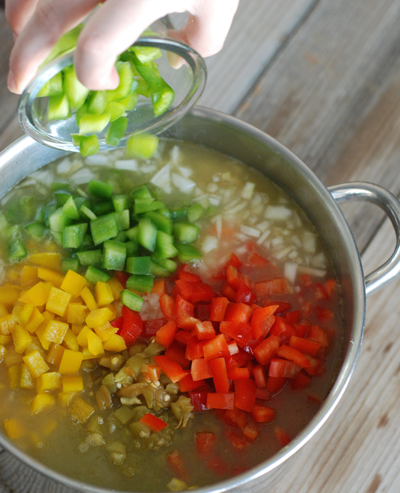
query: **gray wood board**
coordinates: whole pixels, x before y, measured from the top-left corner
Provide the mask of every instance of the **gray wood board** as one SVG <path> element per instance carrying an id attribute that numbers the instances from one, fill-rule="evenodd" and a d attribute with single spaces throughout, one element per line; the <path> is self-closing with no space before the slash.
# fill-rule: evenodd
<path id="1" fill-rule="evenodd" d="M 261 78 L 251 96 L 235 111 L 235 115 L 272 135 L 290 149 L 312 168 L 323 182 L 328 185 L 346 181 L 363 180 L 381 184 L 397 195 L 400 191 L 399 160 L 400 144 L 399 136 L 400 112 L 400 0 L 322 0 L 309 16 L 302 27 L 290 40 L 286 48 Z M 364 249 L 383 216 L 371 207 L 349 207 L 346 215 L 357 238 L 360 249 Z M 368 226 L 364 221 L 368 215 Z"/>

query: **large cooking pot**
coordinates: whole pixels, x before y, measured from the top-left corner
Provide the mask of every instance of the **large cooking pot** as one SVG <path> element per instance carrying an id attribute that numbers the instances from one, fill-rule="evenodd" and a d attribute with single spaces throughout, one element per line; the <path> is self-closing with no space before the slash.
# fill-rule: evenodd
<path id="1" fill-rule="evenodd" d="M 344 326 L 341 353 L 338 357 L 336 374 L 333 378 L 331 391 L 317 414 L 298 436 L 277 454 L 247 472 L 226 481 L 196 490 L 200 493 L 225 491 L 236 487 L 243 491 L 243 485 L 264 475 L 263 486 L 272 486 L 287 467 L 281 465 L 307 442 L 325 422 L 341 398 L 353 371 L 361 345 L 365 318 L 366 296 L 378 290 L 395 277 L 400 269 L 400 204 L 394 196 L 380 187 L 367 183 L 355 183 L 338 185 L 328 190 L 305 164 L 283 146 L 264 133 L 232 117 L 207 109 L 197 107 L 162 135 L 200 144 L 233 157 L 260 171 L 271 179 L 292 197 L 307 215 L 318 231 L 329 252 L 333 267 L 342 286 Z M 337 203 L 352 200 L 360 200 L 372 202 L 382 208 L 390 218 L 396 232 L 396 246 L 390 260 L 365 278 L 355 242 L 351 232 Z M 42 166 L 66 154 L 65 152 L 42 146 L 27 136 L 17 141 L 0 154 L 0 170 L 2 178 L 0 185 L 0 197 L 25 177 Z M 106 490 L 71 479 L 53 471 L 25 454 L 4 436 L 0 435 L 0 444 L 37 471 L 66 486 L 88 492 L 98 492 Z M 42 482 L 41 492 L 45 490 Z"/>

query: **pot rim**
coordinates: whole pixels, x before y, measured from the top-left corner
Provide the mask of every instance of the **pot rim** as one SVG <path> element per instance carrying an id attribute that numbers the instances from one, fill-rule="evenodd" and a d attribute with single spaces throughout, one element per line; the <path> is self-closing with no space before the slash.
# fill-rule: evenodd
<path id="1" fill-rule="evenodd" d="M 237 476 L 205 487 L 196 488 L 197 493 L 220 493 L 245 484 L 260 477 L 276 468 L 293 455 L 310 440 L 330 416 L 345 391 L 359 355 L 364 327 L 366 302 L 364 276 L 361 261 L 353 235 L 339 207 L 328 190 L 312 171 L 294 154 L 273 138 L 255 127 L 229 115 L 207 108 L 197 106 L 190 111 L 190 115 L 200 119 L 222 123 L 237 131 L 252 137 L 278 154 L 284 159 L 292 163 L 307 179 L 312 187 L 317 190 L 321 200 L 329 204 L 332 221 L 336 221 L 342 232 L 342 236 L 349 247 L 348 253 L 353 269 L 353 280 L 354 302 L 356 306 L 349 347 L 343 357 L 343 362 L 328 396 L 315 416 L 293 440 L 276 454 L 247 471 Z M 13 454 L 38 472 L 68 487 L 90 493 L 106 493 L 110 490 L 78 481 L 55 471 L 36 460 L 18 448 L 4 435 L 0 434 L 0 444 Z M 0 153 L 0 167 L 3 161 L 7 162 L 7 156 L 11 157 L 16 154 L 23 153 L 32 142 L 30 137 L 24 136 L 13 143 Z"/>

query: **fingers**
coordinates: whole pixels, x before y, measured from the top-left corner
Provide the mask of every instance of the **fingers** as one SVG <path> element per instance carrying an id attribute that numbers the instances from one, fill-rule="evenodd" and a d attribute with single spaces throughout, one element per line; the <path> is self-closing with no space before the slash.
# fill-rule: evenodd
<path id="1" fill-rule="evenodd" d="M 18 36 L 29 20 L 34 12 L 39 1 L 40 0 L 7 0 L 5 7 L 5 13 L 7 21 L 11 28 L 15 36 Z"/>
<path id="2" fill-rule="evenodd" d="M 9 90 L 16 93 L 21 93 L 26 86 L 35 75 L 39 66 L 45 59 L 62 34 L 68 31 L 81 22 L 84 18 L 97 4 L 99 0 L 41 0 L 36 9 L 21 32 L 16 41 L 10 57 L 10 71 L 8 79 Z"/>
<path id="3" fill-rule="evenodd" d="M 94 90 L 112 89 L 118 85 L 118 76 L 114 67 L 116 57 L 133 43 L 147 27 L 160 18 L 172 12 L 184 12 L 185 0 L 107 0 L 94 14 L 88 21 L 80 35 L 75 55 L 75 67 L 78 78 L 87 87 Z"/>

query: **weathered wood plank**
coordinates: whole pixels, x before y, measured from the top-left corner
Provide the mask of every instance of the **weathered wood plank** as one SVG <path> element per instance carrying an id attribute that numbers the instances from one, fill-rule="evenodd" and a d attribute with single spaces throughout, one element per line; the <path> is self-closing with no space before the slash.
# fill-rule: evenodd
<path id="1" fill-rule="evenodd" d="M 400 176 L 398 172 L 400 105 L 400 32 L 398 28 L 400 20 L 400 2 L 396 0 L 323 0 L 311 14 L 300 31 L 290 40 L 287 47 L 261 79 L 253 93 L 235 113 L 239 118 L 251 123 L 275 137 L 305 161 L 327 185 L 349 180 L 363 180 L 375 182 L 387 187 L 396 194 L 400 193 Z M 373 211 L 368 215 L 369 225 L 364 224 L 365 213 L 360 207 L 349 209 L 349 219 L 362 250 L 382 218 L 380 213 Z"/>

